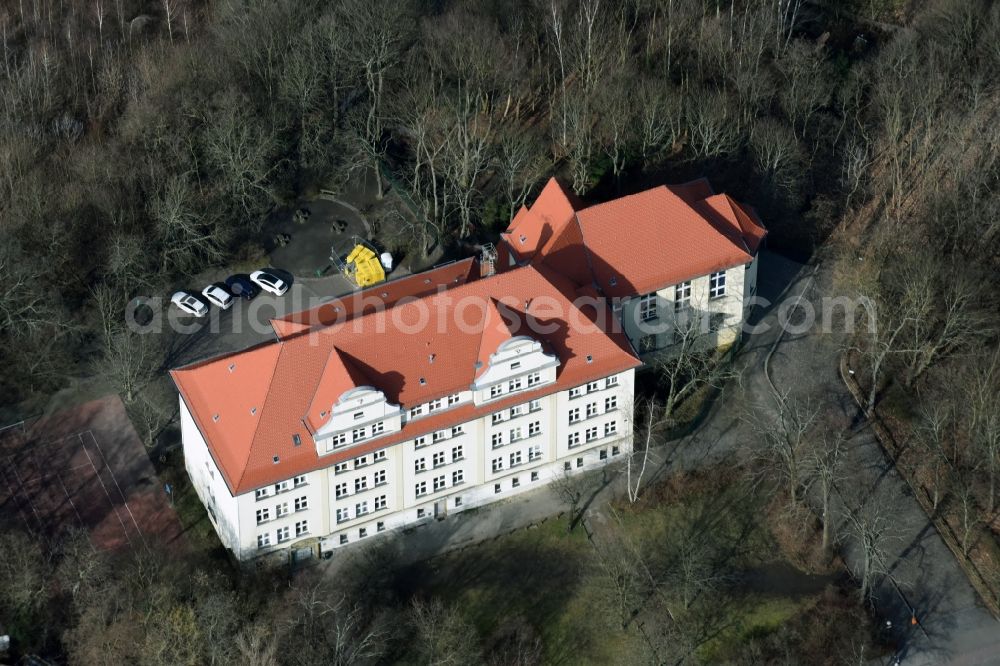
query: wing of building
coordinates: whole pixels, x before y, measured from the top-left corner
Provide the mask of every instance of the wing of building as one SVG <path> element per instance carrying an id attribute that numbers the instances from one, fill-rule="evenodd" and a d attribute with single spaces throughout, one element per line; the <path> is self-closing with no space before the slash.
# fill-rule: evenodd
<path id="1" fill-rule="evenodd" d="M 504 234 L 498 261 L 481 264 L 469 259 L 389 282 L 274 321 L 275 341 L 171 371 L 180 395 L 181 424 L 187 470 L 224 544 L 242 560 L 291 548 L 301 555 L 326 552 L 370 535 L 508 497 L 559 476 L 600 465 L 631 449 L 633 375 L 644 354 L 669 346 L 682 319 L 712 320 L 705 339 L 719 345 L 733 342 L 743 320 L 756 269 L 755 256 L 766 232 L 752 210 L 710 190 L 707 181 L 659 188 L 585 208 L 552 179 L 532 206 L 521 208 Z"/>

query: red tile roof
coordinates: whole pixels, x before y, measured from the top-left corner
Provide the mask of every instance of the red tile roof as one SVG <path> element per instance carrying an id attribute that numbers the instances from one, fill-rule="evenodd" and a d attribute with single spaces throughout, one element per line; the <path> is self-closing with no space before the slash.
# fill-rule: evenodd
<path id="1" fill-rule="evenodd" d="M 530 260 L 537 252 L 542 251 L 554 241 L 573 220 L 575 209 L 581 207 L 570 196 L 555 178 L 551 177 L 531 207 L 522 206 L 509 225 L 503 236 L 515 257 L 520 261 Z"/>
<path id="2" fill-rule="evenodd" d="M 514 334 L 530 334 L 560 359 L 556 383 L 509 398 L 512 404 L 640 365 L 623 335 L 595 327 L 593 309 L 578 310 L 573 303 L 576 285 L 545 267 L 525 266 L 468 283 L 331 326 L 321 327 L 253 349 L 175 369 L 171 374 L 234 495 L 309 471 L 502 408 L 507 399 L 477 408 L 469 404 L 406 423 L 402 431 L 320 458 L 308 433 L 319 421 L 321 406 L 331 407 L 345 387 L 363 382 L 384 391 L 388 401 L 408 407 L 470 388 L 487 348 Z"/>
<path id="3" fill-rule="evenodd" d="M 419 273 L 392 280 L 343 296 L 334 298 L 318 306 L 271 320 L 272 327 L 279 338 L 284 338 L 299 334 L 315 326 L 327 326 L 352 319 L 363 312 L 390 307 L 403 299 L 418 298 L 460 285 L 479 277 L 475 258 L 470 257 Z"/>
<path id="4" fill-rule="evenodd" d="M 576 211 L 572 218 L 558 227 L 559 232 L 530 257 L 533 262 L 543 264 L 568 277 L 579 285 L 595 285 L 605 296 L 628 297 L 649 292 L 699 276 L 748 262 L 757 251 L 766 233 L 755 213 L 724 194 L 715 195 L 705 178 L 679 185 L 661 186 Z M 518 228 L 527 224 L 530 218 L 524 217 Z"/>

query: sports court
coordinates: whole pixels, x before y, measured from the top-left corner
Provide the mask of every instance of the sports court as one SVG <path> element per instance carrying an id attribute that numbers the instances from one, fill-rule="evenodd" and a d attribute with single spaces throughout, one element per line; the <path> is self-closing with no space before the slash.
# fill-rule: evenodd
<path id="1" fill-rule="evenodd" d="M 9 524 L 19 524 L 32 533 L 51 539 L 72 528 L 87 529 L 96 548 L 111 550 L 181 545 L 181 526 L 155 476 L 154 469 L 117 396 L 109 396 L 53 415 L 8 426 L 0 431 L 0 519 Z"/>

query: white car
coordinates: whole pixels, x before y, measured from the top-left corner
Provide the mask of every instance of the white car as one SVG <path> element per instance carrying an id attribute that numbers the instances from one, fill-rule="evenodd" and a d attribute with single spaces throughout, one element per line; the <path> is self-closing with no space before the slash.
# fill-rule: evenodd
<path id="1" fill-rule="evenodd" d="M 250 274 L 250 279 L 264 290 L 275 295 L 280 296 L 284 294 L 288 289 L 288 284 L 280 278 L 266 271 L 258 270 Z"/>
<path id="2" fill-rule="evenodd" d="M 172 295 L 171 301 L 176 307 L 185 312 L 196 317 L 201 317 L 208 313 L 208 307 L 192 293 L 185 291 L 179 291 Z"/>
<path id="3" fill-rule="evenodd" d="M 214 283 L 202 290 L 202 296 L 214 305 L 224 310 L 228 309 L 234 304 L 234 299 L 231 293 L 220 284 Z"/>

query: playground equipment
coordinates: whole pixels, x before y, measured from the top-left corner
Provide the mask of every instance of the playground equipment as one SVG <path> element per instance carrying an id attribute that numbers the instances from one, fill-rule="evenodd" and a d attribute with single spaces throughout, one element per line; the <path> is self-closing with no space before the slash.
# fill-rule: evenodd
<path id="1" fill-rule="evenodd" d="M 365 287 L 380 283 L 385 280 L 385 272 L 378 253 L 370 243 L 358 237 L 354 237 L 355 246 L 345 259 L 341 259 L 336 253 L 331 253 L 331 260 L 345 276 L 349 280 L 358 287 Z"/>

